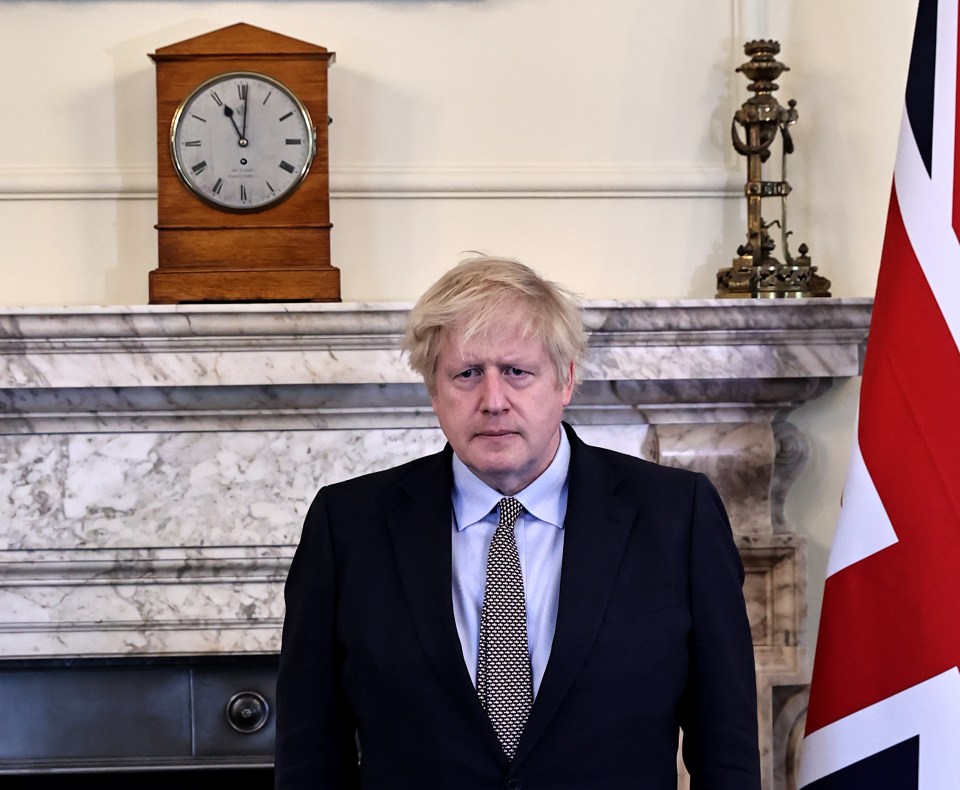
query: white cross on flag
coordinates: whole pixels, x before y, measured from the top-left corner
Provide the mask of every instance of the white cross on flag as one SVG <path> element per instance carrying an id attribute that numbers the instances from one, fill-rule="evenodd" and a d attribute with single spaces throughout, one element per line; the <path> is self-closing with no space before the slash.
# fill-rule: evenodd
<path id="1" fill-rule="evenodd" d="M 958 0 L 919 0 L 890 205 L 864 368 L 854 449 L 827 574 L 800 771 L 800 786 L 810 790 L 859 790 L 863 788 L 943 790 L 960 788 L 960 407 L 960 135 L 958 131 Z"/>

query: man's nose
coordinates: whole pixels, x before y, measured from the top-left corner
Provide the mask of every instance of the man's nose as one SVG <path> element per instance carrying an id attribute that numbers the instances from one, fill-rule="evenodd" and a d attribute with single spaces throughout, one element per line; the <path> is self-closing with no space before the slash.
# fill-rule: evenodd
<path id="1" fill-rule="evenodd" d="M 497 413 L 507 409 L 507 401 L 505 388 L 505 384 L 502 380 L 499 375 L 494 374 L 484 375 L 481 393 L 481 407 L 484 411 Z"/>

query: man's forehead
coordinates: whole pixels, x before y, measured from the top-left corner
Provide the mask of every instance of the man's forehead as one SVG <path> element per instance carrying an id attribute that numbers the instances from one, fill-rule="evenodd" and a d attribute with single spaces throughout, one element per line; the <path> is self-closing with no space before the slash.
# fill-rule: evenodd
<path id="1" fill-rule="evenodd" d="M 545 356 L 547 352 L 543 341 L 530 336 L 523 324 L 514 320 L 505 319 L 504 322 L 468 337 L 463 330 L 455 329 L 445 330 L 441 347 L 455 357 L 473 361 L 508 361 L 521 356 L 525 358 Z"/>

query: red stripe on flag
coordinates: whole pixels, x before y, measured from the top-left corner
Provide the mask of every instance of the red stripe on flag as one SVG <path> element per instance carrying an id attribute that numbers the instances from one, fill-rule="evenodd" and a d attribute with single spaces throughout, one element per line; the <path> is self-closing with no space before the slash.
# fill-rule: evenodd
<path id="1" fill-rule="evenodd" d="M 865 365 L 860 403 L 859 440 L 865 463 L 898 537 L 898 543 L 834 574 L 826 582 L 807 722 L 807 734 L 960 663 L 960 375 L 960 355 L 907 236 L 894 190 L 891 201 Z"/>

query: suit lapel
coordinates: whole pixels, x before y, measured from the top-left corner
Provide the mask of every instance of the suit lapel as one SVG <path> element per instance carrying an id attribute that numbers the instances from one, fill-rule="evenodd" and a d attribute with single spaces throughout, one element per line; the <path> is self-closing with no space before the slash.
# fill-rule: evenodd
<path id="1" fill-rule="evenodd" d="M 558 709 L 586 659 L 598 634 L 635 515 L 635 509 L 611 493 L 620 479 L 599 454 L 568 430 L 571 447 L 568 506 L 564 526 L 564 544 L 556 631 L 550 656 L 541 685 L 514 759 L 516 765 L 529 753 Z"/>
<path id="2" fill-rule="evenodd" d="M 400 483 L 410 499 L 386 516 L 404 593 L 417 635 L 436 672 L 468 718 L 473 720 L 490 748 L 506 766 L 506 759 L 487 716 L 480 703 L 466 667 L 453 613 L 452 592 L 452 453 L 448 445 L 445 450 L 429 459 Z"/>

